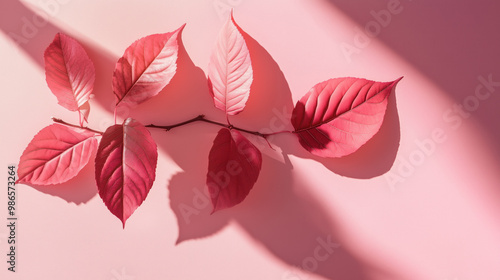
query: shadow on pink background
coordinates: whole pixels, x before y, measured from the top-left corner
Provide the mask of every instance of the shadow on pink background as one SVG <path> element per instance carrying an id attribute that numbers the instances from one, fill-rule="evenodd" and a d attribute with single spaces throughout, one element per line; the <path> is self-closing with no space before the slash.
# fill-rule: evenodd
<path id="1" fill-rule="evenodd" d="M 292 267 L 301 267 L 304 259 L 311 254 L 310 250 L 316 246 L 318 236 L 335 241 L 335 225 L 329 222 L 329 215 L 307 191 L 298 195 L 291 187 L 297 187 L 287 153 L 308 157 L 299 145 L 284 147 L 285 164 L 270 157 L 264 156 L 263 170 L 252 194 L 243 205 L 210 216 L 211 208 L 209 203 L 186 221 L 178 205 L 192 205 L 194 194 L 204 192 L 205 186 L 204 170 L 207 170 L 207 155 L 218 128 L 198 123 L 176 129 L 175 134 L 158 131 L 153 132 L 160 149 L 173 159 L 183 170 L 173 176 L 167 184 L 171 208 L 177 216 L 179 232 L 177 243 L 214 235 L 231 221 L 236 221 L 259 243 L 277 257 Z M 181 41 L 178 62 L 178 70 L 172 81 L 156 98 L 131 110 L 120 108 L 118 112 L 121 119 L 131 116 L 146 124 L 169 124 L 181 121 L 202 113 L 212 120 L 224 121 L 224 115 L 214 108 L 208 89 L 205 73 L 192 62 Z M 251 97 L 244 113 L 232 120 L 235 125 L 255 130 L 269 126 L 269 120 L 276 116 L 273 108 L 282 108 L 290 112 L 293 107 L 290 90 L 281 70 L 268 52 L 249 35 L 245 35 L 251 53 L 254 72 L 254 80 Z M 21 48 L 43 69 L 43 52 L 58 31 L 74 37 L 84 45 L 96 68 L 96 81 L 93 100 L 112 114 L 114 99 L 111 87 L 113 69 L 117 58 L 100 48 L 94 43 L 48 22 L 28 44 L 19 44 Z M 399 131 L 395 106 L 395 102 L 391 102 L 388 119 L 380 134 L 356 156 L 344 160 L 345 167 L 341 167 L 341 161 L 319 160 L 332 171 L 355 177 L 371 177 L 382 174 L 389 169 L 397 151 L 399 134 L 389 137 L 389 131 Z M 97 194 L 94 178 L 93 164 L 88 164 L 77 177 L 60 186 L 34 186 L 39 191 L 77 204 L 86 203 Z M 325 261 L 314 273 L 329 278 L 340 277 L 344 279 L 368 279 L 364 272 L 368 268 L 343 248 L 337 248 L 334 256 Z M 19 1 L 12 1 L 0 8 L 9 11 L 8 16 L 0 18 L 0 27 L 4 33 L 19 32 L 20 26 L 11 24 L 21 17 L 31 19 L 36 15 Z M 350 173 L 350 165 L 362 162 L 365 156 L 370 158 L 377 148 L 390 146 L 383 143 L 386 138 L 392 138 L 391 152 L 381 158 L 386 162 L 365 174 L 366 168 L 358 168 L 358 172 Z M 290 129 L 290 124 L 284 124 Z"/>
<path id="2" fill-rule="evenodd" d="M 246 202 L 230 210 L 210 215 L 211 206 L 201 197 L 196 212 L 187 219 L 180 211 L 180 205 L 193 206 L 193 196 L 204 192 L 209 149 L 219 127 L 198 123 L 175 129 L 172 133 L 152 131 L 161 152 L 172 159 L 183 171 L 176 174 L 167 182 L 156 182 L 157 187 L 167 187 L 170 206 L 177 218 L 179 234 L 177 244 L 214 235 L 231 222 L 236 222 L 253 238 L 275 256 L 291 267 L 300 267 L 304 259 L 309 256 L 316 243 L 316 238 L 331 236 L 334 241 L 341 239 L 336 234 L 338 226 L 333 215 L 322 208 L 316 197 L 307 191 L 307 183 L 293 175 L 293 169 L 289 157 L 312 158 L 339 175 L 366 180 L 381 175 L 391 169 L 397 153 L 400 139 L 400 127 L 395 94 L 390 99 L 385 121 L 379 133 L 356 153 L 342 159 L 320 159 L 309 154 L 294 140 L 294 135 L 282 135 L 272 138 L 272 144 L 283 148 L 284 163 L 264 155 L 263 167 L 258 181 Z M 426 4 L 419 1 L 402 1 L 407 7 L 398 18 L 399 23 L 391 26 L 377 37 L 429 77 L 459 103 L 470 93 L 463 89 L 475 89 L 477 75 L 499 74 L 500 57 L 483 57 L 489 53 L 497 53 L 500 48 L 497 26 L 487 22 L 497 23 L 498 4 L 486 1 L 492 8 L 484 15 L 485 9 L 476 3 L 443 1 Z M 202 113 L 212 120 L 224 121 L 223 113 L 215 109 L 209 95 L 205 72 L 193 63 L 181 41 L 177 73 L 169 85 L 155 98 L 130 111 L 124 108 L 118 111 L 121 118 L 131 116 L 146 124 L 152 123 L 167 125 L 188 119 Z M 266 49 L 246 33 L 246 38 L 252 57 L 255 78 L 250 99 L 244 112 L 231 120 L 235 125 L 256 130 L 269 126 L 269 120 L 276 116 L 275 107 L 291 111 L 294 104 L 288 84 L 280 68 Z M 102 49 L 94 42 L 88 41 L 79 34 L 73 34 L 49 22 L 30 43 L 19 46 L 43 69 L 43 52 L 57 32 L 65 32 L 79 40 L 85 47 L 96 68 L 95 102 L 112 114 L 114 99 L 111 87 L 113 68 L 118 58 Z M 341 246 L 333 256 L 319 266 L 314 273 L 329 279 L 371 280 L 367 272 L 376 271 L 386 279 L 398 279 L 397 268 L 390 272 L 373 266 L 358 258 Z M 77 204 L 86 203 L 97 194 L 92 163 L 73 180 L 58 187 L 34 187 L 40 191 Z M 0 27 L 4 33 L 20 30 L 18 18 L 33 18 L 35 13 L 18 1 L 0 2 L 0 10 L 9 10 L 0 20 Z M 366 1 L 362 9 L 353 1 L 316 0 L 327 2 L 340 9 L 362 26 L 371 19 L 369 11 L 383 8 L 380 3 Z M 497 117 L 489 115 L 489 111 L 481 110 L 473 115 L 494 144 L 500 142 L 500 134 Z M 444 19 L 439 12 L 452 6 L 455 11 Z M 493 144 L 490 149 L 500 158 L 500 148 Z M 492 34 L 490 41 L 484 41 L 483 33 Z M 261 140 L 249 135 L 254 143 Z M 457 79 L 457 77 L 472 77 L 469 79 Z M 427 20 L 420 20 L 423 14 Z"/>

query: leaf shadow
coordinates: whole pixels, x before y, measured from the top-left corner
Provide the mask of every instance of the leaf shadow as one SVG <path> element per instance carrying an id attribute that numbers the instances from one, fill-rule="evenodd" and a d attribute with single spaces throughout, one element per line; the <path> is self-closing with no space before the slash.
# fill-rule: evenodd
<path id="1" fill-rule="evenodd" d="M 295 269 L 315 274 L 331 279 L 337 278 L 346 279 L 368 279 L 365 271 L 364 264 L 351 254 L 348 248 L 342 246 L 342 242 L 335 220 L 321 205 L 318 200 L 308 189 L 307 183 L 291 174 L 292 167 L 287 157 L 285 165 L 266 156 L 258 187 L 241 207 L 234 212 L 234 220 L 259 244 L 264 246 L 275 256 Z M 324 260 L 315 259 L 315 250 L 322 245 L 321 241 L 331 241 L 339 246 L 330 247 L 330 255 Z M 289 277 L 294 274 L 293 270 L 283 272 L 282 277 Z M 316 260 L 317 266 L 310 266 L 311 258 Z M 323 250 L 328 251 L 324 246 Z"/>
<path id="2" fill-rule="evenodd" d="M 267 155 L 274 152 L 259 138 L 250 134 L 248 138 L 262 150 L 267 149 L 263 156 L 263 168 L 256 184 L 244 202 L 234 207 L 211 214 L 212 208 L 205 184 L 205 175 L 200 175 L 208 169 L 208 154 L 217 131 L 220 128 L 204 124 L 192 124 L 196 129 L 176 129 L 175 133 L 153 132 L 160 148 L 176 162 L 183 171 L 177 173 L 168 181 L 168 199 L 172 210 L 177 217 L 179 232 L 177 244 L 212 236 L 229 224 L 236 223 L 244 229 L 255 241 L 263 246 L 278 259 L 291 266 L 290 271 L 284 271 L 284 275 L 288 274 L 293 276 L 294 267 L 303 267 L 305 259 L 313 255 L 319 238 L 338 238 L 336 227 L 330 215 L 319 204 L 316 198 L 308 192 L 306 183 L 297 183 L 292 174 L 293 167 L 288 159 L 288 155 L 282 155 L 285 159 L 285 163 L 275 159 L 276 155 Z M 262 127 L 272 129 L 276 126 L 287 127 L 289 121 L 282 116 L 283 110 L 293 106 L 289 87 L 281 70 L 270 54 L 255 40 L 244 33 L 252 58 L 252 64 L 254 71 L 254 82 L 252 86 L 252 93 L 245 109 L 240 115 L 231 118 L 232 123 L 249 129 Z M 207 81 L 203 72 L 192 63 L 186 53 L 179 57 L 178 69 L 180 76 L 168 90 L 169 94 L 184 96 L 184 92 L 174 92 L 178 81 L 180 91 L 186 86 L 193 89 L 185 93 L 192 95 L 194 100 L 204 100 L 199 106 L 204 110 L 211 110 L 223 120 L 223 114 L 215 109 L 207 88 Z M 338 277 L 345 279 L 368 279 L 364 271 L 365 264 L 361 263 L 348 249 L 341 247 L 327 260 L 318 265 L 317 269 L 308 272 L 332 279 Z M 186 104 L 187 108 L 179 106 L 170 118 L 177 117 L 176 113 L 185 114 L 191 104 Z M 154 110 L 150 107 L 144 111 Z"/>
<path id="3" fill-rule="evenodd" d="M 56 185 L 45 186 L 35 185 L 29 185 L 33 188 L 45 194 L 58 197 L 70 203 L 74 203 L 78 205 L 87 203 L 91 199 L 97 194 L 97 189 L 95 181 L 94 168 L 93 163 L 95 158 L 95 154 L 90 159 L 88 164 L 79 172 L 77 176 L 64 183 Z"/>
<path id="4" fill-rule="evenodd" d="M 249 35 L 240 29 L 245 38 L 252 56 L 252 62 L 254 70 L 254 81 L 252 85 L 252 95 L 244 111 L 240 114 L 242 121 L 234 123 L 238 126 L 254 128 L 266 133 L 288 130 L 293 130 L 290 120 L 292 111 L 294 106 L 288 84 L 277 63 L 269 64 L 261 63 L 259 57 L 270 56 L 262 46 Z M 343 158 L 329 159 L 312 155 L 300 146 L 292 144 L 299 141 L 289 141 L 291 137 L 286 137 L 287 141 L 279 142 L 278 146 L 282 148 L 283 152 L 307 159 L 311 158 L 321 163 L 329 170 L 340 175 L 353 178 L 366 179 L 382 175 L 389 171 L 393 165 L 398 151 L 400 139 L 400 129 L 399 116 L 397 110 L 395 88 L 388 100 L 388 106 L 380 131 L 356 152 Z M 268 143 L 259 138 L 257 143 L 262 150 Z M 275 94 L 281 92 L 287 92 L 285 99 Z M 270 141 L 279 137 L 269 137 Z M 284 83 L 277 83 L 281 79 Z"/>
<path id="5" fill-rule="evenodd" d="M 256 188 L 240 207 L 235 209 L 233 218 L 258 244 L 263 246 L 279 259 L 290 265 L 291 269 L 283 272 L 280 279 L 302 279 L 295 274 L 296 270 L 311 274 L 315 274 L 330 279 L 342 279 L 365 280 L 372 279 L 372 273 L 377 273 L 387 279 L 403 279 L 397 275 L 397 270 L 389 270 L 374 263 L 370 260 L 362 260 L 349 246 L 352 241 L 347 237 L 341 234 L 342 223 L 331 210 L 326 210 L 318 197 L 309 190 L 309 183 L 300 177 L 293 176 L 292 172 L 293 168 L 287 155 L 285 155 L 285 164 L 269 157 L 265 157 L 262 171 Z M 330 248 L 331 252 L 324 260 L 316 254 L 323 249 L 323 253 L 327 251 L 326 247 Z M 334 242 L 337 246 L 325 246 L 325 243 Z M 317 266 L 310 265 L 317 262 Z"/>
<path id="6" fill-rule="evenodd" d="M 309 258 L 314 258 L 314 250 L 321 244 L 319 240 L 341 243 L 337 234 L 331 218 L 314 197 L 308 192 L 306 184 L 302 183 L 297 184 L 291 173 L 292 168 L 291 164 L 284 164 L 267 156 L 263 156 L 263 168 L 255 186 L 244 202 L 230 209 L 222 210 L 211 215 L 212 208 L 204 183 L 204 177 L 194 176 L 189 172 L 178 173 L 169 181 L 169 198 L 171 207 L 178 219 L 179 233 L 177 244 L 191 240 L 206 238 L 222 230 L 225 226 L 234 222 L 241 226 L 256 243 L 265 248 L 279 260 L 289 265 L 290 269 L 283 272 L 283 279 L 297 279 L 292 278 L 298 270 L 323 276 L 329 279 L 355 279 L 359 280 L 368 279 L 365 273 L 364 264 L 359 262 L 350 252 L 348 248 L 341 247 L 332 249 L 332 253 L 323 261 L 318 261 L 317 267 L 311 269 L 307 263 Z M 199 166 L 206 168 L 207 163 L 203 163 Z"/>
<path id="7" fill-rule="evenodd" d="M 251 87 L 251 94 L 247 102 L 245 109 L 238 115 L 230 120 L 236 126 L 248 128 L 250 130 L 257 130 L 268 133 L 286 129 L 292 126 L 286 112 L 292 111 L 293 105 L 292 97 L 288 83 L 278 64 L 274 60 L 264 47 L 263 47 L 253 38 L 239 27 L 239 30 L 242 34 L 248 47 L 252 59 L 253 77 L 253 81 Z M 258 139 L 262 146 L 269 146 L 262 139 Z"/>
<path id="8" fill-rule="evenodd" d="M 388 105 L 384 119 L 379 131 L 366 143 L 355 152 L 341 158 L 323 158 L 313 155 L 307 151 L 296 141 L 290 141 L 284 142 L 280 139 L 279 144 L 283 149 L 284 152 L 306 159 L 311 158 L 323 164 L 326 168 L 335 173 L 347 177 L 361 179 L 367 179 L 383 175 L 391 169 L 394 163 L 399 148 L 400 138 L 400 125 L 398 112 L 396 104 L 396 96 L 394 89 L 390 97 L 389 95 Z"/>
<path id="9" fill-rule="evenodd" d="M 221 116 L 214 108 L 213 102 L 208 91 L 207 79 L 203 70 L 195 65 L 189 56 L 184 45 L 181 34 L 178 38 L 179 49 L 178 50 L 177 69 L 176 73 L 169 84 L 156 96 L 134 108 L 125 109 L 122 113 L 122 117 L 130 116 L 139 120 L 144 124 L 168 125 L 187 120 L 200 114 L 204 114 L 211 119 L 224 120 Z M 186 126 L 175 130 L 177 132 L 186 129 Z M 189 30 L 189 26 L 186 26 L 182 32 Z M 198 126 L 201 124 L 192 124 Z"/>

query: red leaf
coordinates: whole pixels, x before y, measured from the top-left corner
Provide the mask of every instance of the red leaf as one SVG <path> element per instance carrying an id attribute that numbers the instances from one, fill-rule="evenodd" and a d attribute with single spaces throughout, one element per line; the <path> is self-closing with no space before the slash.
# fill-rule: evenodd
<path id="1" fill-rule="evenodd" d="M 95 78 L 95 67 L 82 46 L 74 39 L 62 33 L 57 33 L 53 41 L 45 51 L 44 55 L 45 65 L 46 80 L 49 87 L 53 93 L 57 98 L 60 105 L 71 111 L 76 111 L 88 101 L 93 90 Z"/>
<path id="2" fill-rule="evenodd" d="M 178 52 L 178 36 L 184 27 L 184 25 L 173 32 L 160 34 L 156 34 L 141 38 L 128 47 L 123 56 L 118 61 L 115 68 L 113 76 L 113 91 L 118 100 L 117 105 L 121 103 L 126 103 L 133 106 L 141 103 L 157 95 L 171 80 L 176 73 Z"/>
<path id="3" fill-rule="evenodd" d="M 214 208 L 213 212 L 234 206 L 243 201 L 250 191 L 257 180 L 261 168 L 262 158 L 260 151 L 247 139 L 239 132 L 235 130 L 230 130 L 223 128 L 219 132 L 215 139 L 209 155 L 209 164 L 207 178 L 207 184 Z"/>
<path id="4" fill-rule="evenodd" d="M 249 51 L 245 41 L 231 13 L 230 17 L 223 27 L 218 38 L 217 44 L 211 56 L 208 72 L 208 76 L 210 92 L 214 99 L 215 106 L 223 111 L 228 115 L 235 115 L 241 112 L 244 108 L 250 94 L 250 89 L 253 79 L 253 73 Z"/>
<path id="5" fill-rule="evenodd" d="M 39 185 L 48 185 L 64 183 L 77 175 L 80 171 L 88 162 L 91 156 L 97 147 L 96 134 L 85 129 L 70 127 L 58 124 L 53 124 L 41 130 L 32 140 L 21 156 L 18 170 L 19 178 L 17 182 Z"/>
<path id="6" fill-rule="evenodd" d="M 148 130 L 141 124 L 133 119 L 129 118 L 121 125 L 115 125 L 108 128 L 104 133 L 98 149 L 95 163 L 96 171 L 96 178 L 99 194 L 110 211 L 121 220 L 124 227 L 126 221 L 145 199 L 151 188 L 155 178 L 155 172 L 158 154 L 157 147 Z"/>
<path id="7" fill-rule="evenodd" d="M 301 145 L 311 153 L 323 157 L 341 157 L 353 153 L 377 133 L 382 123 L 386 110 L 388 97 L 394 87 L 402 78 L 392 82 L 377 82 L 355 78 L 341 78 L 333 79 L 317 84 L 297 103 L 293 111 L 292 122 Z"/>

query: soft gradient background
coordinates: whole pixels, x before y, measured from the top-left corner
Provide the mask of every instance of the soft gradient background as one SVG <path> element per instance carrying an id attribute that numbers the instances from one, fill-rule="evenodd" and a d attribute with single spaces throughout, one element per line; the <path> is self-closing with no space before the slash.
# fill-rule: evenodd
<path id="1" fill-rule="evenodd" d="M 355 154 L 341 159 L 319 159 L 305 152 L 292 135 L 278 135 L 271 140 L 277 151 L 270 150 L 260 139 L 250 137 L 265 152 L 262 173 L 250 196 L 238 207 L 209 216 L 211 209 L 203 195 L 208 153 L 218 128 L 207 124 L 194 124 L 166 133 L 153 131 L 160 153 L 156 181 L 146 201 L 127 222 L 126 228 L 108 211 L 97 194 L 91 163 L 77 178 L 60 186 L 35 188 L 18 184 L 17 273 L 8 273 L 5 261 L 0 267 L 0 279 L 82 279 L 105 280 L 186 279 L 347 279 L 364 280 L 399 279 L 452 280 L 500 280 L 500 87 L 480 88 L 484 101 L 474 97 L 480 76 L 500 82 L 499 1 L 365 0 L 361 1 L 309 0 L 146 0 L 138 1 L 56 0 L 0 1 L 1 165 L 6 186 L 8 164 L 17 163 L 22 152 L 37 131 L 50 124 L 52 115 L 76 123 L 78 116 L 60 107 L 44 82 L 43 52 L 58 31 L 64 32 L 80 40 L 95 63 L 97 75 L 89 126 L 103 131 L 112 121 L 111 75 L 116 61 L 131 42 L 148 34 L 173 31 L 185 22 L 178 73 L 160 95 L 132 111 L 121 110 L 121 118 L 130 115 L 145 123 L 170 124 L 203 113 L 211 118 L 223 120 L 222 114 L 213 107 L 205 81 L 210 51 L 231 6 L 237 21 L 246 32 L 254 65 L 255 80 L 246 111 L 233 119 L 235 124 L 252 129 L 291 128 L 286 116 L 295 102 L 315 84 L 332 77 L 355 76 L 384 82 L 405 76 L 395 90 L 381 132 Z M 0 192 L 0 221 L 7 224 L 7 188 Z M 7 259 L 7 226 L 0 226 L 0 254 Z M 180 208 L 196 209 L 196 213 L 185 219 Z M 327 251 L 320 245 L 329 241 L 336 244 Z M 367 26 L 373 37 L 361 36 Z M 23 41 L 18 45 L 11 39 L 15 34 Z M 383 24 L 373 22 L 384 13 Z M 341 50 L 350 45 L 351 55 Z M 46 25 L 37 15 L 47 18 Z"/>

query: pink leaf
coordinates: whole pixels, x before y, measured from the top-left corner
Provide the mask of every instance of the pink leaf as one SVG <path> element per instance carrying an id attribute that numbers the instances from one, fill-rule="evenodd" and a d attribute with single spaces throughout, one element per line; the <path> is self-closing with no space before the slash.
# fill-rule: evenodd
<path id="1" fill-rule="evenodd" d="M 171 80 L 176 73 L 178 52 L 178 36 L 184 27 L 184 25 L 174 32 L 152 35 L 139 39 L 127 48 L 123 56 L 118 61 L 115 68 L 113 76 L 113 91 L 118 100 L 117 105 L 121 103 L 126 103 L 130 105 L 137 105 L 157 95 Z"/>
<path id="2" fill-rule="evenodd" d="M 60 105 L 71 111 L 78 111 L 80 107 L 88 101 L 93 90 L 95 78 L 95 71 L 94 66 L 84 49 L 76 40 L 62 33 L 57 33 L 53 41 L 45 51 L 44 55 L 45 65 L 46 80 L 49 87 L 53 93 L 57 98 Z"/>
<path id="3" fill-rule="evenodd" d="M 253 79 L 253 73 L 249 51 L 243 36 L 231 13 L 230 17 L 223 27 L 219 35 L 216 46 L 211 56 L 208 72 L 208 76 L 210 92 L 214 99 L 215 106 L 226 113 L 226 115 L 235 115 L 241 112 L 244 108 L 250 94 L 250 89 Z"/>
<path id="4" fill-rule="evenodd" d="M 77 175 L 80 171 L 88 162 L 91 156 L 97 148 L 96 134 L 85 129 L 70 127 L 59 124 L 53 124 L 41 130 L 33 139 L 23 153 L 20 159 L 18 172 L 19 176 L 18 182 L 39 185 L 48 185 L 64 183 Z"/>
<path id="5" fill-rule="evenodd" d="M 207 185 L 212 200 L 213 212 L 234 206 L 243 201 L 250 191 L 257 180 L 261 168 L 262 158 L 260 151 L 247 139 L 239 131 L 223 128 L 219 132 L 215 139 L 209 155 L 209 164 L 207 178 Z"/>
<path id="6" fill-rule="evenodd" d="M 121 220 L 124 227 L 126 221 L 138 207 L 142 204 L 150 190 L 154 181 L 158 154 L 157 147 L 148 130 L 141 124 L 133 119 L 129 118 L 121 125 L 115 125 L 108 128 L 104 134 L 98 149 L 95 163 L 96 171 L 96 178 L 99 194 L 110 211 Z"/>
<path id="7" fill-rule="evenodd" d="M 386 110 L 388 97 L 397 83 L 403 78 L 391 82 L 377 82 L 356 78 L 341 78 L 333 79 L 317 84 L 297 103 L 293 111 L 292 122 L 301 145 L 311 153 L 323 157 L 341 157 L 353 153 L 377 133 L 382 123 Z"/>

